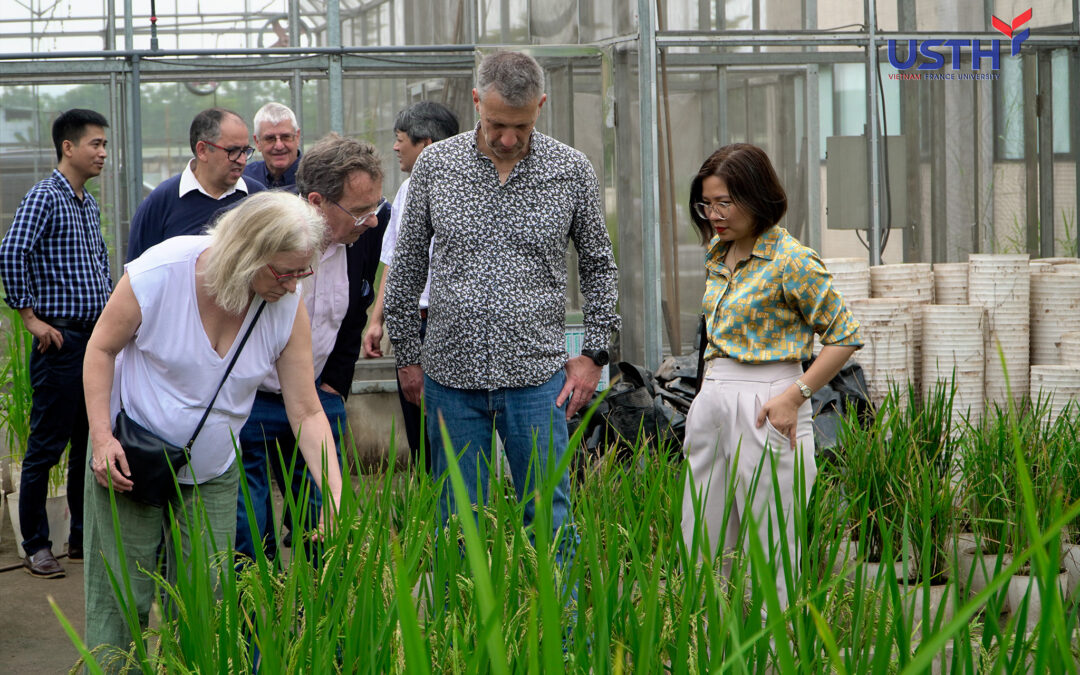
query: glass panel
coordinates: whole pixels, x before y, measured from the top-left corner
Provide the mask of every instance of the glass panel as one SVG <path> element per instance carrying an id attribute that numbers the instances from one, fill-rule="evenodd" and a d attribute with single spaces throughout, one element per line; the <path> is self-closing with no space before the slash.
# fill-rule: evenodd
<path id="1" fill-rule="evenodd" d="M 990 17 L 985 15 L 982 1 L 952 2 L 945 3 L 932 0 L 918 0 L 915 11 L 916 17 L 916 30 L 925 31 L 963 31 L 980 32 L 986 30 L 990 24 Z M 879 2 L 878 6 L 881 7 L 883 3 Z"/>
<path id="2" fill-rule="evenodd" d="M 0 32 L 0 52 L 19 53 L 43 53 L 47 52 L 100 50 L 107 47 L 104 38 L 107 23 L 101 8 L 101 3 L 91 3 L 84 0 L 4 0 L 0 14 L 3 28 Z"/>
<path id="3" fill-rule="evenodd" d="M 864 13 L 863 0 L 817 0 L 817 28 L 824 30 L 864 24 Z M 879 14 L 883 3 L 879 1 L 878 6 Z"/>
<path id="4" fill-rule="evenodd" d="M 108 157 L 102 174 L 85 185 L 101 206 L 102 232 L 114 263 L 118 259 L 115 252 L 118 192 L 117 188 L 122 164 L 120 149 L 120 120 L 110 119 L 109 88 L 98 82 L 88 84 L 84 82 L 23 86 L 0 86 L 0 177 L 0 236 L 7 232 L 25 193 L 35 184 L 48 176 L 57 165 L 56 153 L 51 136 L 52 122 L 60 112 L 75 107 L 89 108 L 103 114 L 111 125 L 106 131 L 108 142 Z M 114 274 L 120 269 L 114 264 Z"/>
<path id="5" fill-rule="evenodd" d="M 1024 151 L 1024 122 L 1023 111 L 1024 99 L 1022 63 L 1020 59 L 1004 59 L 1001 64 L 1000 77 L 994 84 L 995 106 L 995 154 L 998 159 L 1022 159 Z"/>
<path id="6" fill-rule="evenodd" d="M 864 131 L 866 116 L 865 66 L 857 63 L 834 64 L 834 89 L 836 100 L 835 113 L 838 119 L 836 127 L 838 135 L 862 135 Z"/>
<path id="7" fill-rule="evenodd" d="M 793 29 L 797 30 L 803 28 L 803 0 L 761 0 L 761 25 L 763 29 L 770 30 Z"/>
<path id="8" fill-rule="evenodd" d="M 833 81 L 832 67 L 825 66 L 819 69 L 819 128 L 820 160 L 824 161 L 826 157 L 827 137 L 833 135 L 835 127 L 834 112 Z"/>
<path id="9" fill-rule="evenodd" d="M 993 4 L 994 8 L 993 15 L 1010 24 L 1017 17 L 1030 8 L 1033 12 L 1030 20 L 1024 27 L 1033 29 L 1042 27 L 1067 25 L 1072 23 L 1072 3 L 1068 0 L 995 0 Z"/>
<path id="10" fill-rule="evenodd" d="M 1070 106 L 1069 71 L 1069 65 L 1068 50 L 1060 49 L 1054 52 L 1052 56 L 1052 78 L 1053 110 L 1052 115 L 1053 147 L 1055 153 L 1070 153 L 1070 110 L 1074 108 Z"/>

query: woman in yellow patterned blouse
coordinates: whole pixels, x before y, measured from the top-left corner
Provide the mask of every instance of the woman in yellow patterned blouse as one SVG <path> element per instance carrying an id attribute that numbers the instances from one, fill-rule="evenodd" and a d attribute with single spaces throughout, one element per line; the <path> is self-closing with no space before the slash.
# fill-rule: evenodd
<path id="1" fill-rule="evenodd" d="M 748 549 L 749 536 L 756 536 L 766 549 L 774 542 L 770 556 L 776 569 L 783 569 L 783 555 L 795 570 L 797 547 L 792 511 L 797 497 L 805 504 L 816 476 L 809 396 L 833 377 L 861 344 L 857 323 L 831 285 L 830 276 L 816 253 L 777 225 L 787 209 L 786 195 L 764 150 L 750 144 L 732 144 L 719 149 L 705 161 L 692 182 L 690 197 L 691 216 L 706 247 L 706 288 L 703 300 L 707 342 L 702 387 L 688 414 L 684 452 L 690 469 L 683 504 L 682 528 L 689 551 L 698 532 L 698 551 L 704 559 Z M 800 364 L 811 357 L 814 333 L 821 335 L 822 352 L 805 374 Z M 778 509 L 785 515 L 787 553 L 779 551 Z M 783 573 L 777 579 L 782 604 L 787 605 Z M 731 577 L 731 557 L 722 566 L 724 577 Z M 756 533 L 748 532 L 751 513 L 758 524 Z M 796 479 L 804 483 L 797 491 Z"/>

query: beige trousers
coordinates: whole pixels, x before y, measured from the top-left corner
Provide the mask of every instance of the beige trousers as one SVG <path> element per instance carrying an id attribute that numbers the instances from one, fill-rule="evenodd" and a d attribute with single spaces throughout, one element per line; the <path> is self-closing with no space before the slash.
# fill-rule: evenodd
<path id="1" fill-rule="evenodd" d="M 700 531 L 699 549 L 706 562 L 716 555 L 726 555 L 721 572 L 730 580 L 732 567 L 730 554 L 740 551 L 749 554 L 749 536 L 757 536 L 777 572 L 777 583 L 782 606 L 786 606 L 786 585 L 783 578 L 778 510 L 785 514 L 786 546 L 793 564 L 797 561 L 798 543 L 793 515 L 797 463 L 801 463 L 801 476 L 805 486 L 798 494 L 805 508 L 816 475 L 810 401 L 798 408 L 797 451 L 792 451 L 790 441 L 767 420 L 759 429 L 755 421 L 764 403 L 786 390 L 803 373 L 800 363 L 745 364 L 728 358 L 707 361 L 703 384 L 688 413 L 683 451 L 689 467 L 682 514 L 682 530 L 689 551 L 696 531 Z M 758 523 L 754 532 L 750 532 L 750 513 Z M 779 491 L 779 501 L 773 479 L 773 464 Z M 700 512 L 695 513 L 694 498 L 700 500 Z M 740 541 L 740 529 L 748 530 Z"/>

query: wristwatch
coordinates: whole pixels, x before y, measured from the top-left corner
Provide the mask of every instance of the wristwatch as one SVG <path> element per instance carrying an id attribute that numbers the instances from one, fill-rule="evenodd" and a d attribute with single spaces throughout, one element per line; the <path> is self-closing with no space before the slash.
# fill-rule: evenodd
<path id="1" fill-rule="evenodd" d="M 602 367 L 608 365 L 610 359 L 608 350 L 604 349 L 597 350 L 593 349 L 581 349 L 581 355 L 588 357 L 598 366 Z"/>
<path id="2" fill-rule="evenodd" d="M 810 387 L 801 381 L 802 380 L 796 379 L 795 384 L 799 389 L 803 398 L 808 399 L 812 397 L 813 392 Z"/>

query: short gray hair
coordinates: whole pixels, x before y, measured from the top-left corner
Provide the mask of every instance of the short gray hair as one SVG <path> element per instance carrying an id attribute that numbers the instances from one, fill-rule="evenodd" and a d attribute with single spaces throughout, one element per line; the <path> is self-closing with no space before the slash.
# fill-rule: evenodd
<path id="1" fill-rule="evenodd" d="M 321 139 L 302 156 L 296 174 L 296 183 L 299 194 L 306 198 L 310 193 L 315 192 L 331 200 L 338 201 L 343 195 L 346 181 L 351 174 L 357 171 L 367 172 L 375 182 L 383 179 L 382 161 L 378 150 L 370 143 L 331 132 Z"/>
<path id="2" fill-rule="evenodd" d="M 511 107 L 523 107 L 536 103 L 544 93 L 544 72 L 535 59 L 521 52 L 504 51 L 491 54 L 483 59 L 478 67 L 477 92 L 482 100 L 492 85 L 501 98 Z"/>
<path id="3" fill-rule="evenodd" d="M 297 119 L 293 111 L 288 107 L 282 104 L 275 102 L 270 102 L 261 107 L 256 113 L 253 120 L 253 133 L 257 135 L 260 133 L 260 126 L 263 124 L 274 126 L 286 121 L 290 122 L 294 130 L 299 131 Z"/>
<path id="4" fill-rule="evenodd" d="M 301 252 L 310 253 L 310 265 L 317 264 L 325 234 L 325 222 L 319 211 L 299 197 L 288 192 L 275 190 L 259 192 L 246 198 L 221 216 L 207 232 L 211 239 L 210 256 L 205 275 L 207 289 L 218 305 L 227 311 L 236 314 L 242 313 L 250 302 L 252 291 L 251 285 L 256 273 L 279 253 Z"/>
<path id="5" fill-rule="evenodd" d="M 221 129 L 221 123 L 227 115 L 234 117 L 244 125 L 243 118 L 237 113 L 231 110 L 219 107 L 202 110 L 194 118 L 189 129 L 189 140 L 192 153 L 196 155 L 196 146 L 199 141 L 215 142 L 220 139 Z"/>

